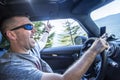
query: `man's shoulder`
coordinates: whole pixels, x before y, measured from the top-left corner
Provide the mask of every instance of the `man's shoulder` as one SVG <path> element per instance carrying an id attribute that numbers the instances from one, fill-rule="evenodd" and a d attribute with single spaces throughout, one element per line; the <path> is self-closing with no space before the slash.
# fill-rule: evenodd
<path id="1" fill-rule="evenodd" d="M 27 66 L 21 65 L 23 64 L 19 65 L 17 63 L 13 63 L 15 64 L 12 64 L 8 66 L 7 65 L 1 68 L 0 66 L 1 70 L 0 71 L 0 80 L 39 80 L 41 78 L 42 74 L 43 73 L 35 68 Z M 24 64 L 26 64 L 25 62 Z"/>

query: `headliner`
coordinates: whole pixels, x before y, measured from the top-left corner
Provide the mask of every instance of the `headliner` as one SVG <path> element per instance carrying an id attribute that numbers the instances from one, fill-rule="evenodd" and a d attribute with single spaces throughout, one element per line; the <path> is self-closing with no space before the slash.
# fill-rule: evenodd
<path id="1" fill-rule="evenodd" d="M 10 14 L 11 15 L 26 15 L 30 16 L 31 20 L 34 21 L 40 20 L 55 19 L 67 18 L 71 18 L 76 15 L 79 15 L 88 14 L 95 9 L 101 6 L 106 4 L 107 3 L 113 1 L 111 0 L 0 0 L 0 11 L 1 13 L 0 18 L 4 18 L 2 17 L 7 16 Z"/>

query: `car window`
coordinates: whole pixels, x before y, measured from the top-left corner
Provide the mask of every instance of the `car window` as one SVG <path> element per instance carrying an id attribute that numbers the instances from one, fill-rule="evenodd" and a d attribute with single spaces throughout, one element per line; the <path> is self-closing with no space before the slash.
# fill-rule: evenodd
<path id="1" fill-rule="evenodd" d="M 119 33 L 120 29 L 120 20 L 119 22 L 120 16 L 120 0 L 115 0 L 110 3 L 92 12 L 91 15 L 92 18 L 95 22 L 99 28 L 105 26 L 106 26 L 106 31 L 109 35 L 113 34 L 116 35 L 117 38 L 120 38 L 120 31 Z"/>
<path id="2" fill-rule="evenodd" d="M 83 30 L 82 25 L 80 24 L 76 21 L 72 19 L 60 19 L 56 20 L 49 20 L 50 23 L 53 27 L 50 33 L 47 44 L 46 43 L 46 47 L 50 47 L 65 46 L 73 45 L 77 44 L 76 45 L 81 43 L 81 42 L 78 38 L 79 42 L 78 40 L 76 44 L 75 41 L 75 39 L 76 37 L 81 36 L 87 37 L 87 33 Z M 43 35 L 40 33 L 45 32 L 41 30 L 44 30 L 44 24 L 47 24 L 47 19 L 46 21 L 42 21 L 34 22 L 35 26 L 36 24 L 36 30 L 37 28 L 38 32 L 36 35 L 36 39 L 41 38 L 39 37 Z M 39 27 L 40 26 L 42 27 Z"/>

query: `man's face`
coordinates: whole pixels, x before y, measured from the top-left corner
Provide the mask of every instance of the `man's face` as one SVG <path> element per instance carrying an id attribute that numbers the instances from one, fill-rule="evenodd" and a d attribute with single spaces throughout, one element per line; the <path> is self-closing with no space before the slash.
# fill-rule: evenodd
<path id="1" fill-rule="evenodd" d="M 13 24 L 11 30 L 13 32 L 14 32 L 16 37 L 15 38 L 15 43 L 16 41 L 15 45 L 16 44 L 21 48 L 27 49 L 28 50 L 34 47 L 35 45 L 35 41 L 33 37 L 36 31 L 34 27 L 33 28 L 33 29 L 28 28 L 29 30 L 26 29 L 22 27 L 23 28 L 16 28 L 19 27 L 22 25 L 28 24 L 32 24 L 32 22 L 26 17 L 17 17 L 13 18 L 17 21 L 14 23 Z M 29 28 L 29 25 L 28 26 Z"/>

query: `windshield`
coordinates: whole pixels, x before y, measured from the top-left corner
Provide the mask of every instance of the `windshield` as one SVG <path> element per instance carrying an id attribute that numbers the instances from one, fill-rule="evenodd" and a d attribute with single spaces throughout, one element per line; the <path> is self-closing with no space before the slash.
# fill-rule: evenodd
<path id="1" fill-rule="evenodd" d="M 118 38 L 120 38 L 120 0 L 115 0 L 110 3 L 92 12 L 91 15 L 92 18 L 95 22 L 99 28 L 105 26 L 106 26 L 106 31 L 109 35 L 113 34 Z"/>

